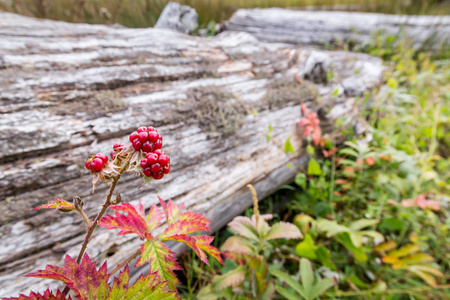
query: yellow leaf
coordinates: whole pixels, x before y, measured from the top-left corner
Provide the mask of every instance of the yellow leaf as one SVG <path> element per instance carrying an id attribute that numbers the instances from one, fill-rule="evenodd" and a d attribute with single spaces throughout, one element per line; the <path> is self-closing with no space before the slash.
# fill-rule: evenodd
<path id="1" fill-rule="evenodd" d="M 378 245 L 373 249 L 378 252 L 386 251 L 386 252 L 391 250 L 395 248 L 397 244 L 395 243 L 397 242 L 390 240 L 392 241 L 387 241 Z"/>
<path id="2" fill-rule="evenodd" d="M 401 257 L 404 256 L 414 253 L 420 250 L 418 246 L 413 244 L 408 244 L 404 246 L 397 250 L 394 250 L 389 252 L 389 256 Z"/>

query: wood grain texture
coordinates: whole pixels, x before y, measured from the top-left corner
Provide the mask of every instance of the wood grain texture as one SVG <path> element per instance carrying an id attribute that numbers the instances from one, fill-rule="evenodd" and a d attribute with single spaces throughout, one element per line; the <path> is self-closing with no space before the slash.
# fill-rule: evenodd
<path id="1" fill-rule="evenodd" d="M 390 15 L 375 13 L 347 12 L 339 11 L 303 11 L 275 8 L 267 9 L 239 9 L 225 24 L 225 30 L 248 32 L 262 41 L 271 42 L 279 42 L 300 45 L 323 45 L 333 44 L 341 40 L 367 44 L 374 33 L 381 30 L 387 35 L 399 35 L 412 40 L 416 47 L 424 46 L 431 48 L 438 49 L 444 45 L 448 46 L 450 39 L 450 16 L 422 16 Z"/>
<path id="2" fill-rule="evenodd" d="M 373 88 L 381 83 L 383 68 L 380 60 L 363 54 L 320 51 L 285 45 L 260 42 L 248 33 L 225 32 L 213 38 L 198 38 L 163 29 L 131 29 L 33 19 L 0 12 L 0 204 L 0 296 L 13 296 L 30 290 L 43 291 L 48 283 L 55 288 L 58 282 L 20 277 L 47 265 L 61 263 L 65 254 L 77 255 L 85 232 L 83 220 L 77 214 L 64 214 L 57 211 L 32 211 L 35 207 L 58 197 L 70 200 L 77 195 L 84 199 L 86 212 L 91 218 L 97 213 L 107 191 L 106 186 L 99 185 L 91 195 L 91 178 L 84 166 L 86 156 L 100 152 L 109 154 L 113 143 L 127 140 L 127 136 L 140 125 L 156 126 L 164 137 L 163 149 L 171 156 L 172 172 L 162 180 L 138 189 L 141 180 L 126 173 L 116 189 L 124 201 L 135 203 L 141 201 L 147 209 L 161 197 L 185 204 L 188 209 L 206 214 L 212 220 L 211 231 L 217 230 L 252 204 L 251 196 L 245 186 L 250 183 L 254 185 L 261 199 L 272 192 L 280 185 L 291 181 L 296 173 L 285 166 L 290 161 L 301 166 L 309 159 L 302 148 L 301 130 L 295 126 L 300 118 L 300 103 L 304 102 L 312 110 L 320 112 L 324 132 L 334 133 L 333 120 L 341 115 L 352 126 L 358 123 L 358 112 L 354 97 Z M 116 236 L 117 232 L 98 229 L 88 247 L 88 254 L 102 262 L 106 257 L 111 268 L 135 251 L 141 241 L 131 236 Z M 290 134 L 297 154 L 287 157 L 280 146 Z M 274 127 L 272 142 L 266 142 L 266 134 L 269 123 Z M 334 72 L 334 81 L 325 82 L 326 72 Z M 330 96 L 337 88 L 340 95 L 336 98 Z M 299 83 L 295 77 L 312 79 L 314 83 L 304 79 Z"/>

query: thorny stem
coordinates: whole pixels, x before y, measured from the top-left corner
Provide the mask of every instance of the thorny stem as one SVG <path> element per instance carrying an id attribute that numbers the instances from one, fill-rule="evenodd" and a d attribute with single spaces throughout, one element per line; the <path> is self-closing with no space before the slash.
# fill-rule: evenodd
<path id="1" fill-rule="evenodd" d="M 258 227 L 258 225 L 260 214 L 258 204 L 258 200 L 256 192 L 254 188 L 251 184 L 248 184 L 247 186 L 250 190 L 252 194 L 254 210 L 254 212 L 256 223 L 256 227 Z"/>
<path id="2" fill-rule="evenodd" d="M 118 173 L 114 178 L 105 201 L 102 206 L 102 210 L 98 214 L 91 226 L 88 227 L 88 231 L 86 235 L 80 251 L 77 258 L 77 264 L 79 265 L 83 256 L 90 239 L 94 231 L 98 224 L 98 223 L 105 213 L 107 209 L 111 204 L 111 199 L 114 192 L 116 186 L 122 174 L 126 169 L 130 162 L 129 158 L 121 168 Z M 69 291 L 70 289 L 67 285 L 63 291 L 64 297 Z"/>
<path id="3" fill-rule="evenodd" d="M 137 251 L 125 260 L 120 264 L 113 269 L 109 274 L 111 277 L 114 274 L 122 268 L 127 264 L 137 257 L 141 252 L 141 251 L 139 248 Z"/>

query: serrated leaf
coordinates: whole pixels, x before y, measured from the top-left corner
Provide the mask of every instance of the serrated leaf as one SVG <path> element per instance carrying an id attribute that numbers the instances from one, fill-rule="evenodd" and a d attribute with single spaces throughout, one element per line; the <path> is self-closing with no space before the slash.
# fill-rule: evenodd
<path id="1" fill-rule="evenodd" d="M 48 289 L 42 294 L 33 292 L 31 292 L 29 296 L 26 296 L 20 293 L 18 297 L 4 298 L 1 299 L 3 300 L 71 300 L 71 297 L 66 298 L 66 296 L 64 296 L 60 290 L 57 290 L 57 294 L 55 295 L 54 296 L 53 292 Z"/>
<path id="2" fill-rule="evenodd" d="M 100 220 L 99 225 L 108 229 L 122 229 L 117 235 L 123 235 L 127 234 L 134 233 L 138 234 L 141 239 L 152 238 L 150 234 L 147 229 L 147 225 L 145 221 L 144 216 L 145 211 L 141 203 L 134 206 L 128 203 L 122 203 L 124 204 L 110 206 L 111 209 L 116 210 L 115 216 L 109 215 L 105 216 Z M 123 211 L 127 213 L 127 215 L 117 212 L 118 211 Z"/>
<path id="3" fill-rule="evenodd" d="M 316 160 L 312 158 L 309 162 L 308 165 L 308 174 L 311 175 L 321 175 L 322 173 L 322 172 L 321 168 L 319 164 Z"/>
<path id="4" fill-rule="evenodd" d="M 172 300 L 179 299 L 176 295 L 176 291 L 169 291 L 167 282 L 161 282 L 156 273 L 149 273 L 145 276 L 141 275 L 132 286 L 129 285 L 129 269 L 127 265 L 124 270 L 120 274 L 118 278 L 114 278 L 113 285 L 109 294 L 105 300 Z"/>
<path id="5" fill-rule="evenodd" d="M 28 277 L 45 278 L 58 280 L 64 282 L 76 295 L 81 300 L 89 299 L 106 298 L 109 290 L 107 268 L 106 261 L 97 271 L 96 262 L 91 260 L 87 254 L 84 254 L 80 265 L 77 264 L 76 259 L 72 258 L 67 254 L 64 261 L 64 267 L 55 266 L 51 265 L 47 265 L 45 269 L 24 276 Z"/>
<path id="6" fill-rule="evenodd" d="M 189 211 L 181 214 L 176 221 L 172 223 L 169 227 L 167 227 L 161 235 L 162 239 L 169 236 L 184 234 L 182 235 L 203 231 L 209 232 L 209 227 L 210 221 L 200 213 L 196 213 Z"/>
<path id="7" fill-rule="evenodd" d="M 41 209 L 49 209 L 54 208 L 63 212 L 68 212 L 74 210 L 75 210 L 75 208 L 74 204 L 59 198 L 55 198 L 55 201 L 51 202 L 47 203 L 49 204 L 42 205 L 38 207 L 34 208 L 34 210 Z"/>
<path id="8" fill-rule="evenodd" d="M 220 252 L 214 247 L 210 245 L 214 238 L 214 237 L 203 235 L 205 236 L 197 236 L 177 235 L 173 235 L 163 239 L 164 241 L 169 240 L 181 242 L 185 244 L 194 250 L 200 259 L 200 260 L 209 265 L 209 263 L 205 251 L 214 257 L 222 264 L 223 264 L 222 258 L 220 256 Z"/>
<path id="9" fill-rule="evenodd" d="M 161 221 L 163 217 L 163 213 L 161 211 L 156 205 L 157 204 L 153 204 L 145 220 L 146 222 L 147 232 L 151 232 L 155 229 L 161 225 Z"/>
<path id="10" fill-rule="evenodd" d="M 276 285 L 275 287 L 276 291 L 287 299 L 290 300 L 297 300 L 299 299 L 297 294 L 295 294 L 288 290 L 280 286 Z"/>
<path id="11" fill-rule="evenodd" d="M 158 196 L 161 205 L 163 209 L 166 216 L 166 221 L 168 225 L 170 225 L 175 222 L 179 215 L 182 208 L 183 209 L 184 208 L 184 204 L 179 205 L 179 206 L 173 203 L 171 199 L 168 200 L 168 204 L 164 203 L 166 202 L 159 197 Z"/>
<path id="12" fill-rule="evenodd" d="M 290 223 L 280 221 L 272 226 L 263 239 L 265 241 L 273 239 L 283 238 L 292 239 L 298 239 L 303 237 L 299 229 L 294 225 Z"/>
<path id="13" fill-rule="evenodd" d="M 242 283 L 245 279 L 246 274 L 246 270 L 244 266 L 238 266 L 238 267 L 230 271 L 225 274 L 219 276 L 215 276 L 212 281 L 213 287 L 218 290 L 222 290 L 228 287 L 236 287 Z"/>
<path id="14" fill-rule="evenodd" d="M 135 267 L 141 266 L 148 262 L 150 265 L 150 272 L 155 272 L 158 277 L 160 281 L 167 281 L 169 289 L 174 290 L 176 289 L 176 285 L 180 283 L 174 272 L 174 271 L 178 270 L 182 270 L 178 263 L 174 252 L 160 241 L 156 241 L 148 240 L 142 245 L 141 250 L 141 256 L 136 263 Z"/>

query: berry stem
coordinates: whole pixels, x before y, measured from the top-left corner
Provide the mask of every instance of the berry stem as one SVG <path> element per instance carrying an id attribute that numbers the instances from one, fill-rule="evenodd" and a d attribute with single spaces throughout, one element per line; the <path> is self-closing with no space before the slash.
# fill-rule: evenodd
<path id="1" fill-rule="evenodd" d="M 90 239 L 94 231 L 98 224 L 98 223 L 105 213 L 108 207 L 112 204 L 111 199 L 116 186 L 122 174 L 126 169 L 130 163 L 130 159 L 127 159 L 124 164 L 121 168 L 118 173 L 114 178 L 105 201 L 102 206 L 102 210 L 98 214 L 91 226 L 88 227 L 88 231 L 86 235 L 80 251 L 77 258 L 77 264 L 79 265 L 81 261 L 86 249 Z M 63 291 L 63 295 L 67 295 L 70 289 L 67 285 Z"/>

